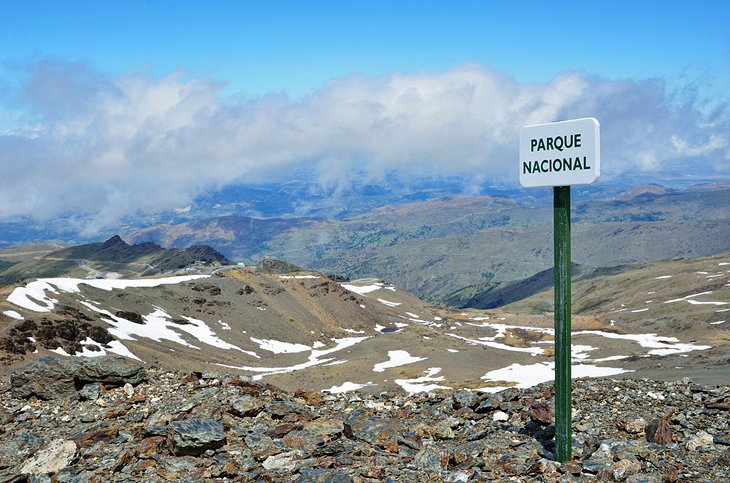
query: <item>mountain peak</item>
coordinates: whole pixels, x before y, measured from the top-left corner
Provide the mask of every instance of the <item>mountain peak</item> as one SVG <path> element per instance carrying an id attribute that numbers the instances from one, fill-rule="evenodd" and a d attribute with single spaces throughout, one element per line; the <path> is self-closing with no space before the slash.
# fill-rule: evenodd
<path id="1" fill-rule="evenodd" d="M 124 246 L 130 246 L 118 235 L 114 235 L 103 243 L 101 249 L 106 249 L 120 244 Z"/>

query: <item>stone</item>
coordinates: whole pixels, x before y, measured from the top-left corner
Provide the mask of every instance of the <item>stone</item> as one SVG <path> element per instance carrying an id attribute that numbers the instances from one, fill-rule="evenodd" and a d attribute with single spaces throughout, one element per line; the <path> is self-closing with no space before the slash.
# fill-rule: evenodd
<path id="1" fill-rule="evenodd" d="M 268 470 L 293 471 L 297 466 L 297 462 L 302 459 L 303 455 L 301 451 L 296 450 L 288 452 L 270 456 L 263 462 L 262 466 Z"/>
<path id="2" fill-rule="evenodd" d="M 672 442 L 672 432 L 667 417 L 661 418 L 663 419 L 653 421 L 645 428 L 646 438 L 647 441 L 663 445 L 666 445 Z"/>
<path id="3" fill-rule="evenodd" d="M 28 398 L 32 396 L 47 400 L 68 397 L 76 397 L 75 377 L 78 370 L 78 362 L 66 360 L 48 356 L 39 359 L 19 368 L 13 369 L 11 373 L 11 391 L 14 396 L 20 398 Z"/>
<path id="4" fill-rule="evenodd" d="M 77 456 L 77 445 L 72 441 L 61 439 L 56 439 L 50 443 L 47 447 L 41 450 L 21 467 L 20 473 L 34 475 L 57 473 L 71 464 Z"/>
<path id="5" fill-rule="evenodd" d="M 115 426 L 107 428 L 92 430 L 76 435 L 73 439 L 77 446 L 82 447 L 89 447 L 99 442 L 108 442 L 117 436 L 118 432 L 118 428 Z"/>
<path id="6" fill-rule="evenodd" d="M 127 383 L 135 386 L 145 380 L 147 376 L 144 366 L 141 362 L 116 355 L 109 355 L 100 357 L 88 358 L 81 361 L 76 377 L 79 381 L 86 382 L 98 382 L 112 385 L 121 386 Z"/>
<path id="7" fill-rule="evenodd" d="M 502 411 L 496 411 L 492 416 L 492 420 L 495 422 L 504 422 L 509 420 L 509 415 L 506 413 Z"/>
<path id="8" fill-rule="evenodd" d="M 601 472 L 601 477 L 610 481 L 624 481 L 641 471 L 641 465 L 636 461 L 625 459 L 621 459 L 610 466 Z"/>
<path id="9" fill-rule="evenodd" d="M 541 401 L 534 401 L 530 406 L 530 417 L 534 420 L 544 424 L 551 424 L 554 416 L 554 406 L 552 403 L 548 403 Z"/>
<path id="10" fill-rule="evenodd" d="M 101 390 L 100 384 L 96 383 L 90 383 L 84 385 L 78 392 L 79 400 L 89 400 L 93 401 L 99 398 Z"/>
<path id="11" fill-rule="evenodd" d="M 257 415 L 264 408 L 265 404 L 262 400 L 249 396 L 246 395 L 242 396 L 237 396 L 231 399 L 229 403 L 228 412 L 239 417 L 252 417 Z"/>
<path id="12" fill-rule="evenodd" d="M 453 408 L 457 399 L 469 398 L 469 390 L 455 397 L 453 392 L 412 395 L 385 393 L 374 395 L 351 393 L 314 395 L 303 391 L 291 395 L 270 385 L 232 376 L 222 376 L 222 385 L 202 384 L 197 373 L 189 384 L 181 381 L 186 374 L 168 371 L 152 366 L 130 400 L 122 389 L 125 384 L 97 382 L 101 396 L 95 400 L 17 398 L 7 380 L 0 380 L 0 481 L 70 482 L 141 481 L 462 481 L 624 481 L 633 483 L 667 481 L 730 481 L 730 426 L 723 410 L 705 407 L 708 401 L 725 401 L 730 395 L 730 387 L 686 386 L 679 382 L 609 379 L 576 381 L 573 390 L 575 424 L 586 423 L 586 431 L 573 433 L 574 460 L 559 465 L 554 456 L 554 426 L 533 419 L 530 413 L 535 401 L 548 402 L 552 396 L 552 383 L 495 394 L 478 394 L 476 407 L 491 407 L 479 415 L 469 407 Z M 57 472 L 22 475 L 20 470 L 59 437 L 76 444 L 75 457 Z M 671 424 L 672 438 L 665 444 L 646 441 L 641 432 L 634 433 L 642 417 L 657 423 Z M 198 435 L 185 451 L 181 439 L 194 433 L 190 420 L 209 428 L 198 433 L 218 433 L 215 437 Z M 677 414 L 655 419 L 666 403 L 678 408 Z M 646 399 L 646 392 L 663 393 L 666 402 Z M 74 380 L 75 388 L 84 387 L 82 381 Z M 138 393 L 146 396 L 133 402 Z"/>
<path id="13" fill-rule="evenodd" d="M 617 428 L 624 431 L 629 434 L 638 434 L 644 431 L 647 424 L 643 417 L 638 417 L 633 419 L 623 420 L 617 422 Z"/>
<path id="14" fill-rule="evenodd" d="M 447 450 L 430 445 L 423 448 L 414 458 L 411 464 L 415 468 L 422 471 L 440 471 L 447 468 L 449 459 L 449 454 Z"/>
<path id="15" fill-rule="evenodd" d="M 218 448 L 224 445 L 226 441 L 226 436 L 223 424 L 213 419 L 205 417 L 192 417 L 187 419 L 179 421 L 173 421 L 168 428 L 168 445 L 172 453 L 176 455 L 198 455 L 204 453 L 206 450 Z"/>
<path id="16" fill-rule="evenodd" d="M 81 361 L 60 359 L 48 356 L 39 359 L 19 368 L 13 370 L 11 374 L 11 391 L 16 397 L 25 398 L 32 396 L 47 400 L 59 398 L 77 397 L 76 387 L 91 383 L 101 383 L 115 385 L 122 385 L 126 383 L 138 384 L 145 379 L 146 373 L 143 365 L 139 362 L 119 356 L 105 356 L 85 359 Z M 88 389 L 84 394 L 90 396 L 92 390 Z"/>
<path id="17" fill-rule="evenodd" d="M 713 437 L 713 442 L 716 444 L 730 446 L 730 433 L 725 433 L 723 434 L 718 434 Z"/>
<path id="18" fill-rule="evenodd" d="M 703 446 L 714 445 L 713 436 L 704 430 L 701 430 L 685 444 L 688 450 L 693 451 Z"/>
<path id="19" fill-rule="evenodd" d="M 458 389 L 453 392 L 452 396 L 454 404 L 453 403 L 454 409 L 458 409 L 466 407 L 471 408 L 476 407 L 479 401 L 479 395 L 472 391 L 465 389 Z"/>
<path id="20" fill-rule="evenodd" d="M 403 428 L 402 424 L 398 421 L 393 419 L 382 419 L 369 416 L 360 411 L 354 411 L 348 418 L 344 425 L 344 433 L 348 438 L 361 440 L 384 449 L 392 453 L 398 453 L 398 433 L 402 432 Z"/>
<path id="21" fill-rule="evenodd" d="M 299 476 L 295 481 L 298 483 L 351 483 L 355 481 L 352 476 L 341 470 L 312 468 L 301 469 Z"/>

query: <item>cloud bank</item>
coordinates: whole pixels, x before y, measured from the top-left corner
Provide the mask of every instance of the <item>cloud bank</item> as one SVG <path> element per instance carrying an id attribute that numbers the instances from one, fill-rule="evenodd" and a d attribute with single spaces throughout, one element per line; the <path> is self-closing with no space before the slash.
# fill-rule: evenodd
<path id="1" fill-rule="evenodd" d="M 595 115 L 601 123 L 602 171 L 606 174 L 657 172 L 681 168 L 686 172 L 729 173 L 730 158 L 730 120 L 725 107 L 710 109 L 690 93 L 671 94 L 661 80 L 605 80 L 578 72 L 567 72 L 544 84 L 523 84 L 481 65 L 466 65 L 436 73 L 393 74 L 377 78 L 355 75 L 331 81 L 309 96 L 293 99 L 280 92 L 252 99 L 244 95 L 222 98 L 223 84 L 175 72 L 158 79 L 140 71 L 112 79 L 84 64 L 45 60 L 26 67 L 20 88 L 0 90 L 23 122 L 0 132 L 0 165 L 3 181 L 0 185 L 0 221 L 26 215 L 40 219 L 73 212 L 104 228 L 127 216 L 184 207 L 204 192 L 238 182 L 255 182 L 305 166 L 318 170 L 322 183 L 336 185 L 355 168 L 376 177 L 394 169 L 417 172 L 466 173 L 486 176 L 517 184 L 518 131 L 522 125 Z"/>

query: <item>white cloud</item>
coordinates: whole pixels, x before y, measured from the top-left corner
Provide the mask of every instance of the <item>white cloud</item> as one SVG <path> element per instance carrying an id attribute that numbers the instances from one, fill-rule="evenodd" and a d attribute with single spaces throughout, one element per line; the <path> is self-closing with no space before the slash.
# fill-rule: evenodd
<path id="1" fill-rule="evenodd" d="M 98 227 L 109 226 L 127 214 L 157 212 L 189 205 L 202 192 L 234 182 L 256 180 L 303 165 L 318 168 L 324 184 L 337 185 L 354 166 L 376 177 L 391 169 L 469 173 L 497 177 L 516 184 L 517 133 L 522 125 L 593 115 L 601 121 L 603 172 L 611 175 L 629 171 L 650 171 L 697 162 L 707 172 L 727 171 L 730 158 L 728 114 L 722 110 L 709 113 L 692 95 L 679 102 L 660 81 L 603 80 L 577 72 L 565 73 L 545 84 L 523 84 L 476 63 L 436 73 L 395 74 L 374 79 L 358 75 L 332 80 L 310 96 L 294 100 L 280 93 L 254 98 L 243 96 L 223 99 L 220 94 L 224 86 L 211 80 L 190 78 L 180 71 L 158 79 L 140 71 L 115 79 L 107 78 L 85 65 L 47 61 L 30 66 L 23 86 L 21 110 L 28 122 L 0 133 L 0 167 L 6 181 L 0 185 L 0 219 L 26 215 L 40 218 L 75 212 Z"/>

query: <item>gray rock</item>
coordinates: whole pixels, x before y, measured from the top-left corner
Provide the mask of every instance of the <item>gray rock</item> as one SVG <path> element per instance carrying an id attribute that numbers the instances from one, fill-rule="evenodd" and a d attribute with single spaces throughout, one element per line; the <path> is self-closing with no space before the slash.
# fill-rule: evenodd
<path id="1" fill-rule="evenodd" d="M 51 357 L 43 357 L 22 367 L 14 369 L 11 373 L 11 391 L 14 396 L 20 398 L 28 398 L 32 396 L 47 400 L 59 398 L 76 396 L 75 378 L 78 368 L 78 362 Z"/>
<path id="2" fill-rule="evenodd" d="M 23 474 L 47 474 L 56 473 L 65 468 L 73 462 L 77 455 L 77 445 L 72 441 L 61 439 L 56 439 L 50 443 L 47 447 L 40 451 L 22 466 L 20 472 Z"/>
<path id="3" fill-rule="evenodd" d="M 296 450 L 288 452 L 270 456 L 263 462 L 262 466 L 267 470 L 280 471 L 293 471 L 297 466 L 297 462 L 302 459 L 303 455 L 301 451 Z"/>
<path id="4" fill-rule="evenodd" d="M 168 444 L 172 441 L 171 450 L 175 455 L 199 455 L 210 449 L 218 448 L 224 445 L 226 441 L 226 436 L 223 424 L 213 419 L 205 417 L 194 417 L 180 421 L 173 421 L 168 428 Z"/>
<path id="5" fill-rule="evenodd" d="M 412 462 L 413 467 L 419 470 L 434 472 L 438 472 L 447 468 L 449 459 L 449 453 L 445 450 L 432 445 L 424 447 L 419 453 L 417 453 Z"/>
<path id="6" fill-rule="evenodd" d="M 394 453 L 398 453 L 398 434 L 404 430 L 402 423 L 397 420 L 391 419 L 383 419 L 377 418 L 367 415 L 361 411 L 354 411 L 346 421 L 344 427 L 345 435 L 353 439 L 358 439 L 379 447 Z"/>
<path id="7" fill-rule="evenodd" d="M 113 385 L 138 384 L 146 378 L 146 371 L 141 363 L 119 356 L 103 356 L 80 361 L 60 359 L 53 357 L 44 357 L 12 371 L 11 376 L 11 390 L 14 396 L 21 398 L 26 398 L 33 396 L 46 400 L 70 397 L 77 397 L 76 388 L 89 383 L 101 383 Z"/>
<path id="8" fill-rule="evenodd" d="M 298 483 L 351 483 L 354 481 L 353 477 L 341 470 L 310 468 L 302 469 L 299 476 L 295 481 Z"/>
<path id="9" fill-rule="evenodd" d="M 239 417 L 252 417 L 258 414 L 263 409 L 265 404 L 262 400 L 249 396 L 237 396 L 232 398 L 230 402 L 228 411 L 233 414 Z"/>
<path id="10" fill-rule="evenodd" d="M 72 483 L 87 481 L 231 481 L 242 476 L 249 481 L 496 481 L 593 481 L 600 479 L 640 482 L 697 480 L 730 481 L 730 452 L 726 442 L 730 429 L 724 409 L 707 408 L 708 398 L 695 401 L 691 394 L 712 394 L 713 401 L 725 402 L 730 396 L 730 386 L 692 391 L 682 383 L 613 379 L 574 381 L 573 396 L 577 422 L 585 422 L 589 429 L 573 434 L 574 461 L 558 464 L 553 453 L 554 427 L 533 421 L 530 412 L 532 401 L 551 401 L 551 384 L 480 397 L 487 414 L 477 414 L 467 406 L 454 409 L 455 404 L 471 404 L 468 392 L 446 395 L 320 395 L 303 392 L 290 395 L 273 387 L 229 376 L 218 386 L 189 383 L 182 374 L 150 367 L 150 378 L 135 388 L 135 398 L 129 400 L 121 387 L 108 387 L 102 399 L 75 401 L 29 401 L 15 396 L 6 381 L 0 381 L 0 481 L 20 481 Z M 70 462 L 58 451 L 61 462 L 46 473 L 21 475 L 20 469 L 31 461 L 50 463 L 40 450 L 58 437 L 73 441 L 78 449 Z M 641 433 L 633 434 L 640 422 L 661 419 L 669 410 L 668 402 L 681 409 L 674 416 L 664 416 L 673 427 L 675 441 L 664 445 L 645 441 Z M 646 392 L 664 393 L 666 402 L 645 398 Z M 510 415 L 509 422 L 494 422 L 498 409 Z"/>
<path id="11" fill-rule="evenodd" d="M 136 386 L 147 378 L 143 363 L 121 356 L 115 355 L 107 356 L 84 359 L 81 363 L 76 378 L 82 382 L 99 382 L 113 385 L 122 386 L 128 383 Z"/>
<path id="12" fill-rule="evenodd" d="M 83 401 L 84 400 L 90 400 L 95 401 L 99 396 L 101 389 L 100 384 L 96 383 L 90 383 L 84 385 L 82 389 L 78 391 L 79 398 Z"/>
<path id="13" fill-rule="evenodd" d="M 472 391 L 464 389 L 458 389 L 453 392 L 452 396 L 454 403 L 454 409 L 459 409 L 463 407 L 467 407 L 472 408 L 476 407 L 479 401 L 479 395 Z"/>

